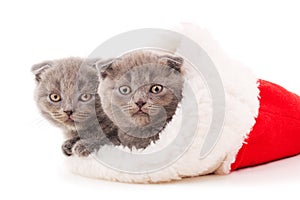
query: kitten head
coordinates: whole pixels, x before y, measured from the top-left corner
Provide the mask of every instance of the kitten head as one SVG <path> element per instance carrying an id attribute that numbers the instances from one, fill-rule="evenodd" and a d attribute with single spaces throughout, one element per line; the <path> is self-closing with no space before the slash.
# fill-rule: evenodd
<path id="1" fill-rule="evenodd" d="M 95 115 L 95 98 L 97 98 L 97 90 L 99 83 L 99 79 L 97 69 L 92 65 L 93 61 L 86 61 L 80 58 L 68 58 L 60 60 L 48 61 L 33 66 L 32 71 L 34 74 L 37 82 L 36 95 L 36 102 L 43 115 L 53 123 L 61 127 L 69 129 L 75 129 L 75 123 L 77 129 L 80 124 L 88 121 L 91 117 Z"/>
<path id="2" fill-rule="evenodd" d="M 123 56 L 107 63 L 96 63 L 99 68 L 102 80 L 100 86 L 100 95 L 102 102 L 103 109 L 115 124 L 122 128 L 129 127 L 133 127 L 142 128 L 149 127 L 161 130 L 172 118 L 182 97 L 183 79 L 181 69 L 183 63 L 183 59 L 179 57 L 174 57 L 167 55 L 160 55 L 147 51 L 137 51 Z"/>

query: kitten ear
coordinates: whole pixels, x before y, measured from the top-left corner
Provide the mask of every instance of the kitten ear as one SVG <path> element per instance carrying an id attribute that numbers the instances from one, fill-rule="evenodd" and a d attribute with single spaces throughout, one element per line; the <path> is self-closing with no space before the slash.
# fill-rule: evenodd
<path id="1" fill-rule="evenodd" d="M 108 76 L 112 76 L 113 74 L 113 70 L 112 65 L 115 59 L 111 59 L 103 61 L 99 61 L 96 63 L 96 67 L 98 70 L 102 79 L 106 78 Z"/>
<path id="2" fill-rule="evenodd" d="M 167 65 L 172 68 L 179 72 L 181 71 L 181 68 L 184 62 L 184 59 L 180 57 L 175 57 L 167 55 L 163 55 L 165 56 L 161 56 L 160 59 L 165 60 Z"/>
<path id="3" fill-rule="evenodd" d="M 53 61 L 44 61 L 44 62 L 33 65 L 31 69 L 32 72 L 35 76 L 36 81 L 39 82 L 40 82 L 41 78 L 41 74 L 43 73 L 49 68 L 53 66 Z"/>

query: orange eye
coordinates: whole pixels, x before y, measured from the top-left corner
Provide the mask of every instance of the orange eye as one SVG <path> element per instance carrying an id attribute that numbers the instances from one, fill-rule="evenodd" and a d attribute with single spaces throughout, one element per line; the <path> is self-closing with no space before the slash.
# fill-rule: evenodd
<path id="1" fill-rule="evenodd" d="M 50 100 L 54 102 L 58 102 L 61 101 L 61 96 L 58 94 L 53 93 L 49 95 Z"/>
<path id="2" fill-rule="evenodd" d="M 163 89 L 163 86 L 158 84 L 155 84 L 157 85 L 153 85 L 150 89 L 150 92 L 156 94 L 160 93 Z"/>
<path id="3" fill-rule="evenodd" d="M 119 92 L 124 95 L 126 95 L 130 93 L 131 92 L 131 88 L 128 86 L 122 86 L 119 88 Z"/>
<path id="4" fill-rule="evenodd" d="M 89 101 L 92 97 L 92 95 L 90 94 L 83 94 L 80 96 L 80 100 L 84 102 L 85 102 Z"/>

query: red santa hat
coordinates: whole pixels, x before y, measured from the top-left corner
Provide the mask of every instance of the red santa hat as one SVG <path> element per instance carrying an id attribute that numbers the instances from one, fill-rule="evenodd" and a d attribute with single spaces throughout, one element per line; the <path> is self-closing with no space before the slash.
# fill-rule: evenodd
<path id="1" fill-rule="evenodd" d="M 272 161 L 294 156 L 300 153 L 300 97 L 297 95 L 288 91 L 282 87 L 273 83 L 259 79 L 259 87 L 260 93 L 259 98 L 260 104 L 258 117 L 256 118 L 256 122 L 252 130 L 246 139 L 236 158 L 235 162 L 231 166 L 231 171 L 241 168 L 267 163 Z"/>
<path id="2" fill-rule="evenodd" d="M 240 63 L 228 58 L 207 31 L 189 24 L 184 24 L 176 31 L 191 39 L 201 47 L 214 64 L 220 76 L 224 88 L 225 112 L 224 120 L 221 134 L 206 156 L 199 155 L 209 135 L 207 135 L 212 119 L 213 112 L 211 96 L 202 78 L 191 68 L 185 65 L 184 76 L 196 96 L 197 108 L 188 104 L 185 108 L 186 118 L 190 119 L 199 118 L 200 122 L 195 130 L 185 123 L 184 133 L 196 132 L 192 141 L 190 137 L 184 137 L 180 140 L 184 143 L 190 142 L 189 148 L 177 159 L 159 170 L 135 173 L 110 166 L 96 159 L 92 155 L 87 158 L 72 156 L 67 158 L 67 164 L 72 172 L 89 177 L 123 182 L 152 183 L 178 180 L 187 177 L 204 175 L 213 173 L 218 174 L 228 174 L 235 170 L 262 164 L 300 154 L 300 97 L 273 83 L 259 79 L 247 68 L 243 67 Z M 180 128 L 182 120 L 181 110 L 179 108 L 172 120 L 161 134 L 158 141 L 146 148 L 143 152 L 137 151 L 131 151 L 125 148 L 109 146 L 101 148 L 109 152 L 117 148 L 132 154 L 149 154 L 163 149 L 170 144 Z M 171 38 L 166 34 L 161 34 L 153 44 L 164 43 L 164 46 L 175 53 L 187 48 L 179 38 Z M 142 161 L 141 167 L 154 165 L 158 160 L 163 161 L 172 157 L 172 151 L 168 154 L 159 154 L 157 159 Z M 186 89 L 183 89 L 183 102 L 189 102 L 190 97 Z M 120 167 L 131 163 L 119 161 Z M 148 36 L 153 39 L 152 35 Z"/>

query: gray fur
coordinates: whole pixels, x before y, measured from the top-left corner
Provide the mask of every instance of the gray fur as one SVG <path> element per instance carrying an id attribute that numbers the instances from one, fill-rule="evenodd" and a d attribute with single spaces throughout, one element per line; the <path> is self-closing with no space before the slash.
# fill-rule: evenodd
<path id="1" fill-rule="evenodd" d="M 100 94 L 103 110 L 119 129 L 118 134 L 121 144 L 130 148 L 146 148 L 151 142 L 159 139 L 159 134 L 165 127 L 172 118 L 182 98 L 183 79 L 182 74 L 181 67 L 183 63 L 183 59 L 179 57 L 175 57 L 168 55 L 160 55 L 147 51 L 136 51 L 110 61 L 106 63 L 101 62 L 96 63 L 101 75 Z M 157 94 L 151 92 L 154 86 L 159 92 L 159 87 L 164 89 Z M 123 91 L 130 92 L 125 95 Z"/>
<path id="2" fill-rule="evenodd" d="M 32 71 L 36 78 L 37 83 L 35 99 L 38 107 L 41 111 L 42 115 L 55 125 L 63 129 L 67 139 L 62 146 L 63 152 L 69 156 L 75 153 L 80 156 L 87 156 L 92 152 L 98 150 L 102 145 L 112 143 L 119 144 L 117 137 L 117 128 L 112 122 L 104 113 L 102 109 L 99 96 L 97 92 L 99 83 L 99 79 L 98 72 L 94 64 L 97 60 L 85 60 L 81 58 L 76 58 L 75 57 L 51 61 L 47 61 L 33 66 Z M 62 99 L 58 102 L 53 102 L 49 96 L 54 93 L 60 95 Z M 90 100 L 83 102 L 80 98 L 82 94 L 92 95 Z M 73 112 L 69 117 L 66 111 Z"/>

